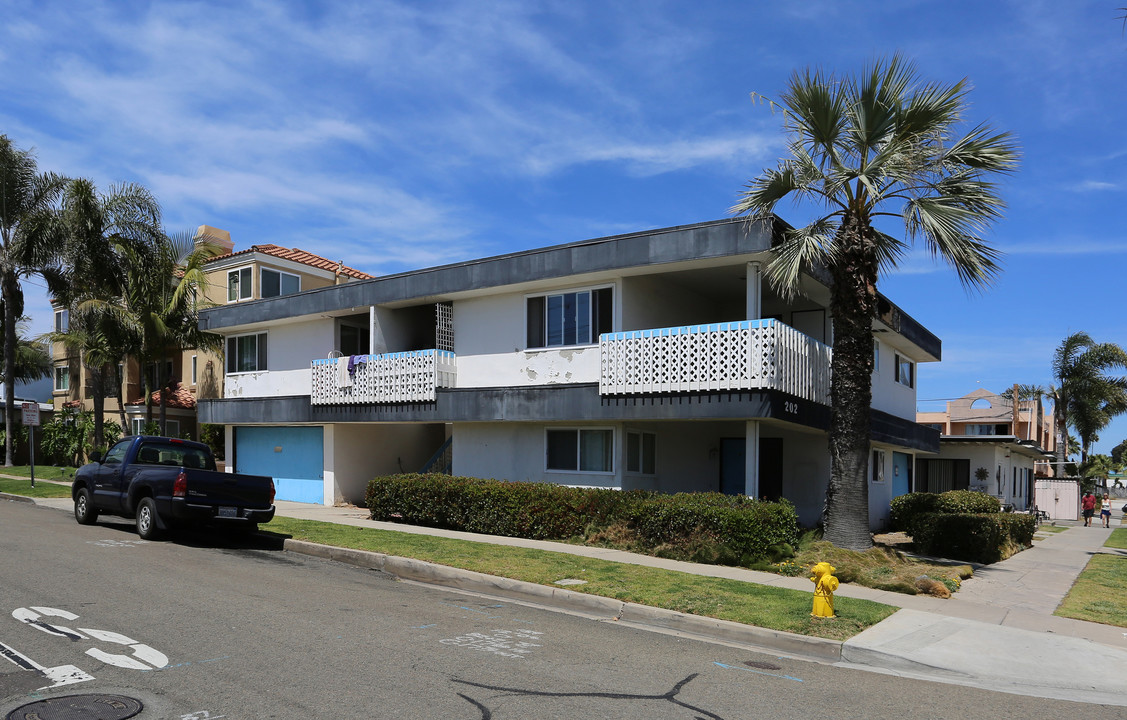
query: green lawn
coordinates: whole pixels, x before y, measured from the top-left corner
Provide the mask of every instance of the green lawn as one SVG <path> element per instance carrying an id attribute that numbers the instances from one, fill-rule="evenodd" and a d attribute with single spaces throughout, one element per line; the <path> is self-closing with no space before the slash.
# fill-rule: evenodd
<path id="1" fill-rule="evenodd" d="M 1127 528 L 1116 528 L 1105 543 L 1106 547 L 1121 549 L 1127 549 Z"/>
<path id="2" fill-rule="evenodd" d="M 778 588 L 533 549 L 509 547 L 437 537 L 279 517 L 263 529 L 297 539 L 341 547 L 380 552 L 545 585 L 564 579 L 587 580 L 586 585 L 568 585 L 568 589 L 630 602 L 743 623 L 771 629 L 833 639 L 847 639 L 891 615 L 897 608 L 865 600 L 835 597 L 836 620 L 811 618 L 813 584 L 809 593 Z"/>
<path id="3" fill-rule="evenodd" d="M 0 476 L 0 492 L 31 497 L 70 497 L 71 489 L 69 485 L 62 485 L 51 482 L 44 482 L 45 478 L 41 478 L 37 467 L 36 472 L 36 486 L 32 488 L 30 482 L 30 478 L 22 479 L 7 478 Z M 11 468 L 0 468 L 1 473 Z"/>
<path id="4" fill-rule="evenodd" d="M 71 481 L 77 469 L 69 467 L 44 466 L 36 465 L 35 470 L 35 475 L 37 482 L 39 479 L 54 480 Z M 30 478 L 30 466 L 26 465 L 21 466 L 5 467 L 0 467 L 0 477 L 5 476 L 16 476 Z"/>
<path id="5" fill-rule="evenodd" d="M 1122 591 L 1127 584 L 1127 557 L 1108 554 L 1095 554 L 1056 611 L 1056 615 L 1127 628 L 1127 595 Z M 1118 529 L 1116 533 L 1124 532 Z M 1121 541 L 1126 536 L 1120 536 Z"/>

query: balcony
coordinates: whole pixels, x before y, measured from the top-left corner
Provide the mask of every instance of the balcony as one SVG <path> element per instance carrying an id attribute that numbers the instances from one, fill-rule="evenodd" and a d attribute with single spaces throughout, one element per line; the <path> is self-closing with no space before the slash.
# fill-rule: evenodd
<path id="1" fill-rule="evenodd" d="M 454 352 L 430 349 L 414 351 L 313 360 L 311 405 L 434 402 L 438 387 L 454 387 L 456 379 L 456 365 Z"/>
<path id="2" fill-rule="evenodd" d="M 603 334 L 600 338 L 601 364 L 600 393 L 604 395 L 622 395 L 757 390 L 776 390 L 825 405 L 829 404 L 831 348 L 776 320 L 767 319 Z"/>

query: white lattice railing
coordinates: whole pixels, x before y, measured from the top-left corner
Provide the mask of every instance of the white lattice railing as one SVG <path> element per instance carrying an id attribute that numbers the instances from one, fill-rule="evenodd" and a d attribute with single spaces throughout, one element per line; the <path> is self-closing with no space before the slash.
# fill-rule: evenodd
<path id="1" fill-rule="evenodd" d="M 454 352 L 430 349 L 414 351 L 313 360 L 311 404 L 401 403 L 406 402 L 434 402 L 437 387 L 454 387 L 456 378 L 456 365 Z"/>
<path id="2" fill-rule="evenodd" d="M 611 395 L 720 391 L 731 390 L 775 389 L 822 404 L 829 404 L 831 348 L 776 320 L 767 319 L 603 334 L 600 338 L 601 362 L 600 394 Z"/>

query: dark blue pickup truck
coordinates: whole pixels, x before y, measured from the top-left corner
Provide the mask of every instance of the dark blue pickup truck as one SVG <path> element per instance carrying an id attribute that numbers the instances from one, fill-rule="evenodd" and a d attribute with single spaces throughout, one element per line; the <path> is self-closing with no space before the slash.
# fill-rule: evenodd
<path id="1" fill-rule="evenodd" d="M 273 518 L 275 490 L 272 477 L 217 472 L 212 452 L 206 444 L 173 438 L 148 436 L 132 436 L 115 443 L 104 455 L 92 453 L 92 461 L 76 471 L 72 491 L 75 518 L 81 524 L 94 524 L 100 513 L 136 518 L 137 531 L 142 539 L 156 539 L 169 529 L 205 524 L 222 525 L 250 531 Z"/>

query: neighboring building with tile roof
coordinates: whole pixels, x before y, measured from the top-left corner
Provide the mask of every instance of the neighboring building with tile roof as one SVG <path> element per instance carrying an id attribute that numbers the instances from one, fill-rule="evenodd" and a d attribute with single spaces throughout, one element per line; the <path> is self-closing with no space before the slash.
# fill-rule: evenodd
<path id="1" fill-rule="evenodd" d="M 229 232 L 201 224 L 195 235 L 196 243 L 208 241 L 224 251 L 205 263 L 207 282 L 202 298 L 210 306 L 247 302 L 355 281 L 373 279 L 371 275 L 344 264 L 343 260 L 333 260 L 296 248 L 287 248 L 274 244 L 258 244 L 236 251 Z M 160 362 L 167 363 L 164 376 L 173 378 L 174 388 L 167 405 L 168 435 L 197 437 L 196 402 L 199 398 L 223 397 L 224 362 L 241 362 L 246 367 L 266 352 L 265 342 L 252 335 L 228 339 L 229 352 L 225 358 L 194 349 L 171 353 Z M 93 409 L 92 389 L 79 358 L 70 356 L 61 344 L 56 343 L 51 350 L 55 367 L 53 402 L 55 408 Z M 145 411 L 142 369 L 130 358 L 119 364 L 118 372 L 128 432 L 140 432 L 144 425 Z M 121 416 L 117 397 L 106 397 L 105 418 L 117 422 Z M 56 329 L 65 329 L 68 322 L 66 309 L 56 308 Z M 160 403 L 159 392 L 153 392 L 154 420 Z M 155 373 L 156 367 L 149 367 L 146 372 Z"/>

